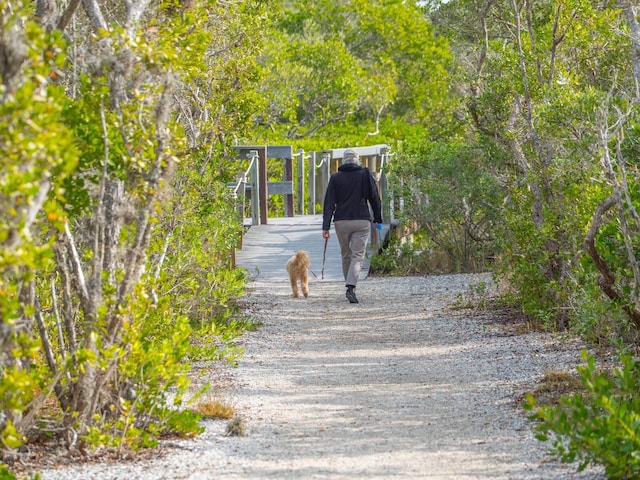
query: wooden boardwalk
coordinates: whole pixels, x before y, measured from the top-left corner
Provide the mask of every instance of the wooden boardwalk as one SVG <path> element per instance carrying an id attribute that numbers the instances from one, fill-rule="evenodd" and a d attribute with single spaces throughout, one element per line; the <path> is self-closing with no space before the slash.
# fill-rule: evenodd
<path id="1" fill-rule="evenodd" d="M 303 215 L 284 218 L 268 218 L 268 224 L 251 226 L 244 235 L 241 249 L 236 252 L 236 264 L 247 269 L 252 280 L 265 281 L 288 281 L 288 275 L 285 269 L 285 262 L 298 250 L 305 250 L 309 252 L 311 259 L 311 267 L 310 281 L 318 281 L 322 279 L 321 273 L 325 241 L 322 237 L 322 215 Z M 344 281 L 341 266 L 340 248 L 332 225 L 330 238 L 327 245 L 324 273 L 324 281 Z M 360 280 L 365 279 L 368 275 L 370 264 L 369 258 L 364 259 L 360 276 Z"/>

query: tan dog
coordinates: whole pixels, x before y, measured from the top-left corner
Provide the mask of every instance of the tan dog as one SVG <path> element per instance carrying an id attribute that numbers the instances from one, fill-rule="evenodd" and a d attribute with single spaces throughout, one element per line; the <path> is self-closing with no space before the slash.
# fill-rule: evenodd
<path id="1" fill-rule="evenodd" d="M 310 257 L 307 251 L 299 250 L 287 262 L 285 268 L 289 274 L 293 295 L 296 298 L 300 296 L 300 289 L 304 297 L 308 297 L 308 272 L 310 265 Z"/>

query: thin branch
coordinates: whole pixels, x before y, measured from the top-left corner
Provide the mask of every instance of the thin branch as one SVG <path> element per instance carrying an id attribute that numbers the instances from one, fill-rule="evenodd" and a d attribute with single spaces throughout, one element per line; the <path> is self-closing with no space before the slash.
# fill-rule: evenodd
<path id="1" fill-rule="evenodd" d="M 40 187 L 36 195 L 29 202 L 25 202 L 25 205 L 21 213 L 21 217 L 24 221 L 24 225 L 18 226 L 22 222 L 18 219 L 15 226 L 9 230 L 7 238 L 4 242 L 4 248 L 9 249 L 17 248 L 22 242 L 22 236 L 19 232 L 22 230 L 28 230 L 33 224 L 38 213 L 40 212 L 50 190 L 51 185 L 48 179 L 43 179 L 40 183 Z"/>
<path id="2" fill-rule="evenodd" d="M 85 11 L 91 22 L 95 32 L 102 30 L 108 31 L 109 29 L 108 25 L 102 13 L 98 0 L 82 0 Z"/>
<path id="3" fill-rule="evenodd" d="M 630 29 L 632 45 L 632 63 L 634 75 L 635 93 L 636 101 L 640 100 L 640 26 L 637 19 L 638 6 L 631 5 L 631 1 L 624 9 Z"/>
<path id="4" fill-rule="evenodd" d="M 65 30 L 82 0 L 71 0 L 69 4 L 64 12 L 59 19 L 56 28 L 62 32 Z"/>
<path id="5" fill-rule="evenodd" d="M 46 402 L 53 390 L 58 389 L 59 387 L 60 374 L 56 374 L 52 380 L 46 392 L 42 392 L 34 397 L 25 408 L 25 415 L 15 423 L 16 429 L 23 432 L 28 430 L 36 421 L 36 417 Z"/>
<path id="6" fill-rule="evenodd" d="M 65 222 L 64 229 L 64 235 L 66 242 L 67 250 L 70 254 L 70 262 L 76 283 L 78 292 L 85 316 L 86 321 L 95 319 L 95 314 L 88 290 L 83 269 L 78 252 L 75 245 L 74 239 L 71 233 L 67 222 Z"/>
<path id="7" fill-rule="evenodd" d="M 63 317 L 69 348 L 69 352 L 75 361 L 75 353 L 77 349 L 76 331 L 73 312 L 71 294 L 72 289 L 71 282 L 71 275 L 68 269 L 68 260 L 65 248 L 58 244 L 54 249 L 58 258 L 57 263 L 61 277 L 63 301 Z M 55 291 L 51 292 L 55 299 Z"/>
<path id="8" fill-rule="evenodd" d="M 54 317 L 58 336 L 59 348 L 63 361 L 63 363 L 66 362 L 67 356 L 67 352 L 66 352 L 64 336 L 57 299 L 57 293 L 54 281 L 52 279 L 51 284 L 51 290 L 52 310 Z"/>
<path id="9" fill-rule="evenodd" d="M 379 132 L 379 124 L 380 116 L 386 105 L 387 104 L 383 104 L 379 109 L 376 114 L 376 118 L 375 122 L 376 128 L 374 132 L 367 132 L 366 135 L 369 136 L 374 136 L 378 134 Z"/>
<path id="10" fill-rule="evenodd" d="M 40 303 L 37 295 L 34 300 L 35 314 L 36 321 L 40 337 L 46 360 L 50 370 L 55 374 L 58 372 L 58 368 L 53 351 L 53 348 L 45 325 Z"/>

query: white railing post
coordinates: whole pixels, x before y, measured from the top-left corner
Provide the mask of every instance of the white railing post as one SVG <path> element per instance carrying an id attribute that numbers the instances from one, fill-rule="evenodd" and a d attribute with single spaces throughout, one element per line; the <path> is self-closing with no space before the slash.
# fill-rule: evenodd
<path id="1" fill-rule="evenodd" d="M 297 161 L 297 166 L 296 170 L 297 176 L 297 181 L 298 195 L 296 204 L 297 214 L 302 216 L 304 213 L 305 194 L 304 173 L 304 165 L 305 161 L 304 150 L 300 148 L 297 153 L 298 156 Z"/>
<path id="2" fill-rule="evenodd" d="M 259 199 L 259 189 L 260 189 L 258 161 L 258 151 L 254 150 L 251 150 L 247 157 L 251 158 L 251 163 L 248 170 L 251 180 L 251 203 L 252 225 L 260 225 Z"/>
<path id="3" fill-rule="evenodd" d="M 382 208 L 383 222 L 390 223 L 390 204 L 388 198 L 387 186 L 386 169 L 388 158 L 388 149 L 384 148 L 379 152 L 381 153 L 380 172 L 379 181 L 380 189 L 380 193 Z"/>
<path id="4" fill-rule="evenodd" d="M 324 199 L 326 190 L 328 186 L 330 175 L 331 155 L 325 152 L 323 154 L 321 162 L 319 166 L 320 170 L 321 182 L 320 203 L 324 203 Z"/>
<path id="5" fill-rule="evenodd" d="M 316 152 L 310 152 L 310 158 L 308 172 L 308 190 L 309 194 L 308 201 L 308 213 L 311 215 L 315 215 L 316 211 Z"/>

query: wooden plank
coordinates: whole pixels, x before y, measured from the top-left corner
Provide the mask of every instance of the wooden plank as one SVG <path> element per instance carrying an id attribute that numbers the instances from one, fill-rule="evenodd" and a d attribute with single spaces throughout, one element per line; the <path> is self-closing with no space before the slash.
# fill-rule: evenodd
<path id="1" fill-rule="evenodd" d="M 267 158 L 272 159 L 293 159 L 293 149 L 291 145 L 267 145 Z"/>
<path id="2" fill-rule="evenodd" d="M 389 152 L 389 146 L 385 144 L 380 144 L 378 145 L 369 146 L 363 147 L 351 147 L 348 149 L 354 150 L 361 157 L 373 156 L 380 155 L 384 152 Z M 325 150 L 322 152 L 331 153 L 332 159 L 342 159 L 344 153 L 347 148 L 341 148 L 335 149 Z"/>
<path id="3" fill-rule="evenodd" d="M 275 181 L 271 181 L 267 183 L 268 191 L 268 195 L 281 194 L 294 194 L 293 181 L 281 181 L 277 182 Z"/>
<path id="4" fill-rule="evenodd" d="M 322 221 L 322 215 L 308 215 L 283 218 L 269 218 L 269 225 L 254 225 L 250 227 L 243 237 L 243 249 L 236 252 L 236 264 L 247 269 L 252 279 L 275 281 L 288 281 L 288 275 L 285 269 L 286 261 L 298 250 L 305 250 L 309 252 L 311 259 L 311 270 L 316 274 L 317 280 L 311 273 L 310 280 L 315 281 L 321 281 L 323 253 L 325 242 L 321 235 Z M 327 247 L 324 274 L 324 281 L 344 281 L 341 265 L 341 256 L 338 242 L 332 225 L 331 234 Z M 364 259 L 359 280 L 365 279 L 368 274 L 370 264 L 369 259 Z"/>

